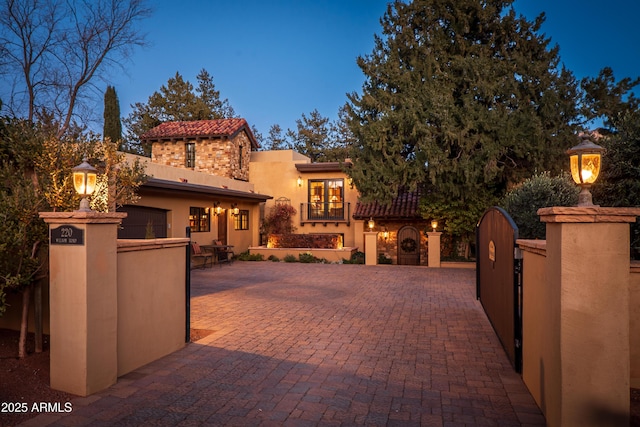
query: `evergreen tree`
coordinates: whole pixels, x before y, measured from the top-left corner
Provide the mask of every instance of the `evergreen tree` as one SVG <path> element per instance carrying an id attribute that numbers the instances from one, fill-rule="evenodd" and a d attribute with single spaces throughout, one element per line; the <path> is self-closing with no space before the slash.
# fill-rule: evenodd
<path id="1" fill-rule="evenodd" d="M 182 77 L 179 72 L 157 91 L 152 94 L 146 103 L 136 103 L 131 106 L 133 110 L 125 120 L 127 145 L 126 150 L 140 154 L 150 155 L 151 147 L 142 147 L 139 139 L 142 134 L 164 122 L 173 121 L 184 121 L 203 120 L 235 117 L 235 113 L 227 99 L 221 100 L 219 92 L 215 90 L 212 76 L 204 69 L 197 75 L 198 87 L 194 89 L 193 85 Z"/>
<path id="2" fill-rule="evenodd" d="M 601 174 L 592 190 L 595 203 L 604 206 L 629 206 L 640 207 L 640 101 L 631 90 L 640 84 L 640 79 L 624 78 L 616 82 L 613 72 L 610 68 L 604 68 L 596 78 L 586 78 L 581 82 L 584 93 L 584 109 L 586 118 L 598 118 L 603 121 L 605 128 L 600 130 L 602 137 L 596 141 L 606 149 L 602 162 Z M 631 224 L 631 254 L 636 259 L 640 259 L 640 222 Z"/>
<path id="3" fill-rule="evenodd" d="M 346 148 L 345 144 L 338 140 L 336 130 L 338 126 L 334 123 L 330 122 L 329 118 L 322 116 L 317 110 L 313 110 L 307 117 L 303 112 L 301 119 L 296 120 L 297 127 L 295 131 L 288 129 L 287 134 L 287 138 L 291 141 L 289 145 L 295 150 L 308 157 L 314 162 L 343 161 L 346 156 Z"/>
<path id="4" fill-rule="evenodd" d="M 315 109 L 310 113 L 308 117 L 303 113 L 302 118 L 296 120 L 296 131 L 288 129 L 287 136 L 292 142 L 293 148 L 298 152 L 310 158 L 314 162 L 324 161 L 328 144 L 330 128 L 328 118 L 324 117 Z"/>
<path id="5" fill-rule="evenodd" d="M 291 149 L 291 146 L 283 132 L 282 128 L 277 124 L 273 124 L 269 130 L 269 133 L 266 140 L 265 150 L 280 150 Z"/>
<path id="6" fill-rule="evenodd" d="M 103 136 L 105 139 L 109 137 L 112 142 L 117 143 L 122 139 L 122 126 L 120 116 L 120 110 L 118 98 L 114 86 L 107 86 L 104 97 L 104 111 L 103 116 L 104 120 L 103 129 Z"/>
<path id="7" fill-rule="evenodd" d="M 355 161 L 350 175 L 365 199 L 388 203 L 402 187 L 412 189 L 423 186 L 424 206 L 433 209 L 423 215 L 438 214 L 446 221 L 469 212 L 472 219 L 461 221 L 456 228 L 458 233 L 472 233 L 478 216 L 510 187 L 533 174 L 536 169 L 557 173 L 566 161 L 564 152 L 574 141 L 578 115 L 576 105 L 577 89 L 574 75 L 559 65 L 558 47 L 550 47 L 550 40 L 539 34 L 544 15 L 531 22 L 515 14 L 510 0 L 415 0 L 408 3 L 396 1 L 390 5 L 381 21 L 383 36 L 375 36 L 375 48 L 370 55 L 358 58 L 358 63 L 367 78 L 360 94 L 349 94 L 349 123 L 356 140 L 350 147 L 350 157 Z"/>

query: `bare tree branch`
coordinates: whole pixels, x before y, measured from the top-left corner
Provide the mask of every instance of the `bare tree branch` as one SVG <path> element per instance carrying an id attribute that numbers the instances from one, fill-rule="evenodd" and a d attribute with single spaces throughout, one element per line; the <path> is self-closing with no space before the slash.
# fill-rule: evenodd
<path id="1" fill-rule="evenodd" d="M 15 77 L 6 94 L 0 87 L 0 95 L 6 98 L 7 108 L 15 114 L 32 120 L 40 114 L 44 117 L 52 117 L 58 125 L 58 137 L 66 134 L 75 118 L 88 119 L 77 114 L 87 103 L 92 80 L 104 78 L 108 69 L 122 64 L 131 54 L 134 48 L 145 45 L 145 37 L 137 28 L 137 24 L 151 13 L 144 0 L 3 0 L 0 4 L 0 52 L 3 58 L 0 62 L 0 73 Z"/>

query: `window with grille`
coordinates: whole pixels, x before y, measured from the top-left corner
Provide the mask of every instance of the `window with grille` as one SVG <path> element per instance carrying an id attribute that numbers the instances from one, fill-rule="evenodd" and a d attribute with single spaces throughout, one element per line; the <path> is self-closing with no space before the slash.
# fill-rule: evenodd
<path id="1" fill-rule="evenodd" d="M 308 196 L 309 206 L 308 219 L 344 219 L 344 179 L 329 179 L 327 180 L 309 180 L 309 194 Z"/>
<path id="2" fill-rule="evenodd" d="M 209 210 L 208 208 L 194 207 L 190 207 L 189 223 L 192 232 L 210 232 L 210 221 Z"/>
<path id="3" fill-rule="evenodd" d="M 189 168 L 194 168 L 195 166 L 195 143 L 186 143 L 185 148 L 185 166 Z"/>
<path id="4" fill-rule="evenodd" d="M 235 214 L 234 222 L 234 226 L 235 230 L 248 230 L 249 228 L 249 211 L 247 210 L 240 210 L 238 214 L 236 216 Z"/>

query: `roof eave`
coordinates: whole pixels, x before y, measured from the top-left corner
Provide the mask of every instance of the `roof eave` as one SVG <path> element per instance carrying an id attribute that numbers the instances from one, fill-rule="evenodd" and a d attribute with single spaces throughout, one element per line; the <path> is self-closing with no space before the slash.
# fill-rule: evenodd
<path id="1" fill-rule="evenodd" d="M 142 186 L 143 189 L 152 189 L 198 195 L 215 196 L 229 198 L 246 201 L 261 202 L 265 202 L 273 197 L 268 195 L 224 188 L 214 187 L 198 184 L 194 184 L 165 180 L 154 178 L 149 178 Z"/>

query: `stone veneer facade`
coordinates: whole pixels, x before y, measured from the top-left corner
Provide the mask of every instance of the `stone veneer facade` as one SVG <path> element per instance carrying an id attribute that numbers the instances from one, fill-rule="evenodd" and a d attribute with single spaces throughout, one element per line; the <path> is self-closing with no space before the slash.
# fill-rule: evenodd
<path id="1" fill-rule="evenodd" d="M 218 176 L 246 181 L 249 179 L 249 166 L 251 150 L 251 141 L 243 130 L 232 138 L 190 139 L 154 142 L 152 149 L 152 162 L 177 168 L 190 169 Z M 195 168 L 186 168 L 186 143 L 195 143 Z"/>

